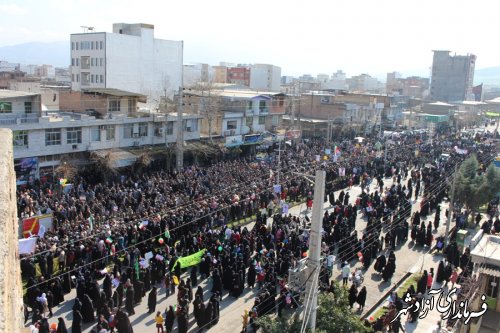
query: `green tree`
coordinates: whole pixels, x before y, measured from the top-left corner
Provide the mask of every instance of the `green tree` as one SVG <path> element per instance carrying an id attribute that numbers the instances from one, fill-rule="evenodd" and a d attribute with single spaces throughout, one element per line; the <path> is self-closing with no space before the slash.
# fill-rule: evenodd
<path id="1" fill-rule="evenodd" d="M 371 328 L 366 327 L 360 317 L 350 309 L 348 299 L 348 290 L 341 286 L 335 281 L 333 293 L 321 293 L 318 297 L 318 304 L 316 326 L 316 332 L 321 333 L 327 333 L 334 332 L 344 333 L 359 332 L 357 333 L 372 332 Z M 274 319 L 273 316 L 265 316 L 257 320 L 263 333 L 300 333 L 303 317 L 299 318 L 297 314 L 293 314 L 290 318 L 285 317 Z"/>
<path id="2" fill-rule="evenodd" d="M 486 172 L 481 174 L 478 172 L 479 168 L 479 163 L 476 157 L 472 156 L 462 163 L 457 173 L 456 177 L 455 200 L 464 205 L 473 212 L 477 211 L 479 207 L 494 198 L 500 187 L 500 171 L 492 165 L 490 165 Z"/>

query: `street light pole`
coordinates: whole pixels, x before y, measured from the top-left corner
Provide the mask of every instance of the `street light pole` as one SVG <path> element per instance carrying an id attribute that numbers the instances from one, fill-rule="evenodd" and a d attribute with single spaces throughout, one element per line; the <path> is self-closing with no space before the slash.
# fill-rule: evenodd
<path id="1" fill-rule="evenodd" d="M 457 175 L 458 165 L 457 166 L 456 164 L 455 169 L 453 176 L 453 180 L 451 188 L 451 193 L 450 197 L 449 210 L 446 227 L 445 236 L 444 246 L 446 247 L 448 245 L 449 239 L 449 232 L 451 220 L 454 208 L 454 203 L 455 191 Z"/>
<path id="2" fill-rule="evenodd" d="M 326 172 L 323 170 L 317 170 L 315 177 L 314 197 L 312 215 L 311 227 L 309 241 L 309 253 L 307 265 L 310 277 L 312 277 L 320 268 L 321 242 L 322 213 L 324 205 L 324 197 Z M 309 321 L 309 327 L 312 333 L 315 331 L 317 307 L 317 298 L 318 292 L 317 290 L 318 284 L 315 278 L 309 278 L 306 284 L 306 295 L 312 295 L 311 306 Z"/>
<path id="3" fill-rule="evenodd" d="M 183 169 L 184 151 L 184 139 L 183 135 L 184 131 L 183 120 L 183 60 L 181 60 L 181 83 L 179 89 L 179 103 L 177 111 L 177 123 L 176 158 L 176 166 L 179 173 Z M 181 59 L 183 59 L 183 41 L 181 41 Z"/>

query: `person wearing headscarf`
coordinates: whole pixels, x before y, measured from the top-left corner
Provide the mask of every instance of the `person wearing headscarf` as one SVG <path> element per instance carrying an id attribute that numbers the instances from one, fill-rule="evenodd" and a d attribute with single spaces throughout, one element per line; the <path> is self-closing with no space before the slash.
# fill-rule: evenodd
<path id="1" fill-rule="evenodd" d="M 133 328 L 127 315 L 123 311 L 119 310 L 118 310 L 115 317 L 116 323 L 115 327 L 119 333 L 133 333 Z"/>
<path id="2" fill-rule="evenodd" d="M 72 322 L 71 331 L 73 333 L 82 333 L 82 322 L 83 318 L 81 313 L 79 309 L 74 307 L 73 308 Z"/>
<path id="3" fill-rule="evenodd" d="M 169 306 L 168 310 L 166 311 L 165 326 L 166 333 L 171 333 L 172 331 L 175 319 L 175 313 L 173 307 L 174 306 Z"/>
<path id="4" fill-rule="evenodd" d="M 64 319 L 61 317 L 59 317 L 58 320 L 57 328 L 56 333 L 68 333 Z"/>
<path id="5" fill-rule="evenodd" d="M 148 313 L 154 313 L 156 309 L 157 299 L 157 289 L 156 287 L 152 287 L 151 291 L 149 292 L 148 299 L 148 309 L 149 309 Z"/>
<path id="6" fill-rule="evenodd" d="M 89 323 L 95 321 L 95 313 L 93 303 L 89 296 L 90 295 L 85 294 L 82 303 L 82 310 L 81 308 L 84 323 Z"/>
<path id="7" fill-rule="evenodd" d="M 40 322 L 39 328 L 38 329 L 38 333 L 50 333 L 50 327 L 47 318 L 42 318 Z"/>
<path id="8" fill-rule="evenodd" d="M 129 315 L 131 315 L 135 314 L 135 309 L 134 311 L 135 303 L 134 290 L 132 286 L 128 286 L 126 293 L 125 308 Z"/>

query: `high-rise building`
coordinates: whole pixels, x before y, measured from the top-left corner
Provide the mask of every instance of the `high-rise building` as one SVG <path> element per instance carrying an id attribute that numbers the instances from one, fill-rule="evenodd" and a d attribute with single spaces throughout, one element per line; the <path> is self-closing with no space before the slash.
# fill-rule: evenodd
<path id="1" fill-rule="evenodd" d="M 182 42 L 158 39 L 154 38 L 154 25 L 140 23 L 136 24 L 116 23 L 113 27 L 113 32 L 91 32 L 71 34 L 71 85 L 73 90 L 78 91 L 90 88 L 111 88 L 146 95 L 149 102 L 153 102 L 165 94 L 166 88 L 171 93 L 181 85 L 182 73 Z"/>
<path id="2" fill-rule="evenodd" d="M 431 79 L 431 85 L 430 96 L 431 100 L 448 102 L 468 100 L 472 100 L 473 96 L 472 91 L 476 56 L 472 54 L 462 55 L 456 55 L 450 56 L 450 51 L 443 51 L 439 50 L 434 52 Z"/>
<path id="3" fill-rule="evenodd" d="M 281 72 L 281 68 L 277 66 L 266 64 L 253 64 L 249 66 L 250 68 L 250 88 L 256 90 L 275 91 L 279 91 L 280 87 Z"/>

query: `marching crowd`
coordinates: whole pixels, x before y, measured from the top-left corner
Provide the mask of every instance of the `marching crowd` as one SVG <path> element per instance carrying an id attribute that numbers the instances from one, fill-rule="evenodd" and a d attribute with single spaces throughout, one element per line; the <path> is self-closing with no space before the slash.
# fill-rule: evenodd
<path id="1" fill-rule="evenodd" d="M 437 142 L 431 145 L 421 137 L 407 136 L 398 138 L 397 146 L 378 153 L 375 140 L 360 144 L 345 142 L 340 145 L 342 157 L 330 155 L 325 160 L 325 143 L 317 140 L 303 141 L 287 148 L 280 157 L 263 163 L 250 158 L 217 162 L 208 167 L 189 166 L 178 172 L 152 171 L 139 175 L 123 175 L 105 183 L 93 183 L 76 178 L 70 191 L 62 191 L 55 183 L 38 184 L 17 190 L 19 218 L 52 212 L 54 225 L 38 239 L 35 253 L 22 257 L 22 275 L 26 282 L 25 319 L 37 325 L 39 332 L 67 332 L 62 317 L 55 328 L 48 324 L 53 308 L 65 302 L 72 302 L 71 332 L 82 332 L 82 325 L 93 324 L 97 332 L 133 333 L 129 316 L 136 314 L 134 308 L 146 298 L 149 312 L 153 314 L 158 332 L 172 332 L 176 321 L 178 333 L 188 332 L 191 313 L 200 332 L 216 325 L 220 316 L 220 302 L 226 294 L 239 298 L 246 288 L 259 288 L 252 309 L 243 316 L 249 327 L 256 328 L 255 318 L 295 305 L 295 297 L 287 282 L 288 271 L 307 255 L 309 238 L 306 220 L 288 214 L 289 205 L 304 199 L 309 210 L 312 204 L 313 190 L 311 184 L 293 172 L 307 173 L 319 167 L 327 171 L 326 198 L 331 208 L 323 217 L 323 254 L 335 254 L 340 262 L 347 262 L 362 256 L 365 269 L 375 262 L 375 268 L 387 282 L 397 269 L 393 250 L 410 236 L 417 244 L 430 246 L 433 241 L 432 230 L 439 226 L 439 204 L 446 195 L 446 184 L 437 181 L 465 156 L 454 153 L 447 161 L 438 161 L 440 154 L 454 145 L 475 152 L 480 160 L 486 160 L 491 153 L 488 147 L 469 144 L 450 135 L 449 144 Z M 170 297 L 176 297 L 176 306 L 157 310 L 157 295 L 161 288 Z M 178 259 L 193 255 L 203 251 L 198 263 L 187 268 L 182 267 Z M 367 289 L 360 291 L 353 285 L 351 307 L 356 301 L 363 307 Z M 321 285 L 329 286 L 333 261 L 322 267 Z M 361 236 L 355 229 L 359 213 L 367 220 L 367 226 Z M 254 228 L 229 224 L 253 216 L 256 221 Z M 359 186 L 364 190 L 358 198 L 350 199 L 349 188 Z M 423 196 L 421 209 L 412 215 L 412 200 Z M 420 219 L 434 211 L 436 215 L 434 223 L 426 226 Z M 77 297 L 71 301 L 64 298 L 75 288 Z M 204 291 L 199 284 L 208 279 L 211 289 Z M 374 181 L 379 190 L 371 192 L 367 189 Z M 386 185 L 388 175 L 394 179 L 392 186 Z M 274 186 L 279 172 L 281 187 Z M 337 198 L 333 193 L 341 190 Z"/>

